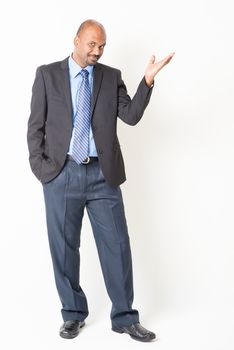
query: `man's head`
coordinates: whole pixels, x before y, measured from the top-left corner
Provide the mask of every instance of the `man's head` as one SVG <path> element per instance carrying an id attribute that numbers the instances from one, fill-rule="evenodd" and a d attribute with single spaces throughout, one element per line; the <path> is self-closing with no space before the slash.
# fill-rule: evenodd
<path id="1" fill-rule="evenodd" d="M 81 24 L 74 39 L 74 45 L 75 45 L 73 53 L 73 59 L 83 68 L 89 65 L 95 65 L 100 57 L 102 56 L 106 42 L 106 35 L 104 27 L 98 22 L 94 20 L 87 20 Z"/>

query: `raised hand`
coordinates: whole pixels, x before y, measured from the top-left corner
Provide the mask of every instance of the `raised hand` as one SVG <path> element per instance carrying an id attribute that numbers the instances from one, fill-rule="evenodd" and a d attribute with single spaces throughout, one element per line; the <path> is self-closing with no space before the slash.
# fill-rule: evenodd
<path id="1" fill-rule="evenodd" d="M 172 52 L 166 57 L 160 61 L 157 62 L 154 55 L 152 55 L 148 64 L 145 71 L 145 76 L 146 84 L 150 87 L 153 83 L 154 79 L 156 75 L 165 65 L 169 63 L 173 56 L 174 56 L 175 52 Z"/>

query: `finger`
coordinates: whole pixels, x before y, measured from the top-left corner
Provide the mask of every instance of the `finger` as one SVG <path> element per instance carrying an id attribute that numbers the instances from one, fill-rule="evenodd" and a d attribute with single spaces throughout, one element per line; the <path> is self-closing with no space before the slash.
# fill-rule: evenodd
<path id="1" fill-rule="evenodd" d="M 167 56 L 168 61 L 169 60 L 170 61 L 173 57 L 175 54 L 175 52 L 173 52 L 171 53 Z"/>
<path id="2" fill-rule="evenodd" d="M 170 61 L 174 55 L 175 53 L 174 52 L 170 54 L 161 61 L 163 65 L 164 65 L 170 62 Z"/>

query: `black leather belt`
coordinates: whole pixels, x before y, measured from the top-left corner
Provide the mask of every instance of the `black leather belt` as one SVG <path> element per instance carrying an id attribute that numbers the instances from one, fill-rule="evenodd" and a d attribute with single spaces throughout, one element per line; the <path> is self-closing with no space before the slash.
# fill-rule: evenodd
<path id="1" fill-rule="evenodd" d="M 81 164 L 87 165 L 92 163 L 98 160 L 98 157 L 87 157 Z M 67 155 L 67 160 L 74 161 L 75 161 L 72 157 L 71 155 Z"/>

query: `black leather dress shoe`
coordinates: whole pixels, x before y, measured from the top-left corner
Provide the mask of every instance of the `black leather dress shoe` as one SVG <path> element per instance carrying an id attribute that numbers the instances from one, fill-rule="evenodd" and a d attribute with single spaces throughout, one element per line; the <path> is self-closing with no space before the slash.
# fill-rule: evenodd
<path id="1" fill-rule="evenodd" d="M 70 321 L 65 321 L 61 327 L 59 333 L 62 338 L 71 339 L 75 338 L 79 333 L 81 327 L 82 328 L 85 324 L 85 322 L 76 320 L 72 320 Z"/>
<path id="2" fill-rule="evenodd" d="M 118 327 L 120 326 L 112 326 L 112 330 L 119 333 L 125 333 L 130 335 L 133 339 L 144 342 L 148 342 L 156 338 L 156 335 L 152 332 L 142 327 L 140 323 L 136 323 L 126 327 L 127 326 Z"/>

